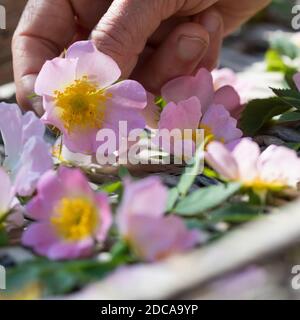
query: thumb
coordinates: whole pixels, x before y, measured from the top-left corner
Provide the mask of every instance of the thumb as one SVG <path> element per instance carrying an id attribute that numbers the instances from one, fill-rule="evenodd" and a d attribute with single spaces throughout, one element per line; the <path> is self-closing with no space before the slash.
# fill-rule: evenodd
<path id="1" fill-rule="evenodd" d="M 161 22 L 180 10 L 185 0 L 177 1 L 171 0 L 153 0 L 149 1 L 133 0 L 114 0 L 107 12 L 101 19 L 92 34 L 92 38 L 97 48 L 110 56 L 117 62 L 122 71 L 122 77 L 128 77 L 134 68 L 138 60 L 139 54 L 143 51 L 150 36 L 159 26 Z"/>

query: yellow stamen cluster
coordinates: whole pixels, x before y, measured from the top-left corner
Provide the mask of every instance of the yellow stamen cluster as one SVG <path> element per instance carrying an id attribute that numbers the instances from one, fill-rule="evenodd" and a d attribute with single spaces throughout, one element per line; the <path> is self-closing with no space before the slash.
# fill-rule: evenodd
<path id="1" fill-rule="evenodd" d="M 253 180 L 248 182 L 244 182 L 244 186 L 247 188 L 251 188 L 255 190 L 268 190 L 279 191 L 285 187 L 286 186 L 288 186 L 288 184 L 283 182 L 284 181 L 266 181 L 259 178 L 257 178 Z"/>
<path id="2" fill-rule="evenodd" d="M 85 238 L 93 234 L 99 222 L 98 217 L 97 210 L 94 204 L 89 199 L 78 197 L 80 198 L 63 198 L 59 203 L 56 209 L 56 214 L 52 217 L 51 222 L 58 233 L 63 239 L 70 241 L 77 241 Z"/>
<path id="3" fill-rule="evenodd" d="M 80 79 L 76 80 L 62 91 L 54 91 L 55 104 L 58 109 L 61 118 L 67 131 L 69 132 L 79 128 L 100 128 L 103 121 L 105 109 L 105 104 L 107 97 L 104 91 L 99 89 L 97 85 L 89 80 L 87 76 L 85 76 Z"/>

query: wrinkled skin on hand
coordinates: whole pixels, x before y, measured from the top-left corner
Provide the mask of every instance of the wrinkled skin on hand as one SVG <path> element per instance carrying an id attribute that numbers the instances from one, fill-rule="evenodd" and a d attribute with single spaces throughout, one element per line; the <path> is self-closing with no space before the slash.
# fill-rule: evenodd
<path id="1" fill-rule="evenodd" d="M 120 67 L 124 78 L 130 76 L 140 81 L 150 91 L 157 93 L 162 85 L 170 79 L 183 75 L 192 74 L 201 66 L 211 69 L 216 66 L 223 38 L 268 4 L 271 0 L 153 0 L 149 1 L 131 0 L 51 0 L 29 0 L 14 36 L 12 45 L 14 62 L 14 72 L 17 89 L 17 98 L 22 107 L 26 109 L 32 109 L 41 114 L 40 99 L 28 99 L 29 95 L 33 93 L 35 79 L 45 61 L 60 55 L 62 51 L 75 41 L 87 38 L 90 34 L 98 49 L 114 58 Z"/>

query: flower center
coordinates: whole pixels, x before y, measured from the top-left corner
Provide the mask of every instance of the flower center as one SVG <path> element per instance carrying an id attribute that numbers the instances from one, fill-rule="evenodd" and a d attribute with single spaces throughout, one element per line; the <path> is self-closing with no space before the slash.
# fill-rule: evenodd
<path id="1" fill-rule="evenodd" d="M 87 76 L 85 76 L 80 79 L 76 80 L 62 91 L 55 91 L 55 104 L 60 110 L 60 116 L 64 124 L 64 126 L 68 132 L 72 131 L 77 128 L 100 128 L 103 121 L 107 96 L 103 90 L 98 89 L 98 86 L 89 80 Z"/>
<path id="2" fill-rule="evenodd" d="M 255 190 L 264 190 L 279 191 L 286 186 L 286 184 L 280 181 L 265 181 L 259 178 L 257 178 L 252 181 L 245 182 L 244 185 L 249 188 L 251 188 Z"/>
<path id="3" fill-rule="evenodd" d="M 199 129 L 205 130 L 204 131 L 204 136 L 206 143 L 208 143 L 214 140 L 215 140 L 215 136 L 212 130 L 209 126 L 202 124 L 200 124 Z"/>
<path id="4" fill-rule="evenodd" d="M 98 217 L 97 210 L 93 203 L 89 200 L 85 198 L 63 198 L 59 203 L 56 209 L 56 214 L 52 217 L 51 222 L 55 229 L 61 237 L 67 240 L 71 241 L 75 241 L 83 239 L 88 236 L 92 235 L 98 223 Z"/>

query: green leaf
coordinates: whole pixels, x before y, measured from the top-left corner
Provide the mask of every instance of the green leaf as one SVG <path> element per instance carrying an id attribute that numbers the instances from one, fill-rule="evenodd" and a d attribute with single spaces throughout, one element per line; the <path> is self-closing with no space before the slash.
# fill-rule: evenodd
<path id="1" fill-rule="evenodd" d="M 284 62 L 282 58 L 278 52 L 275 50 L 271 49 L 267 51 L 265 55 L 265 59 L 267 66 L 267 70 L 269 71 L 273 71 L 285 73 L 288 69 L 288 67 Z"/>
<path id="2" fill-rule="evenodd" d="M 192 193 L 188 196 L 179 202 L 175 208 L 174 212 L 180 215 L 187 216 L 191 216 L 195 215 L 200 214 L 206 211 L 214 208 L 218 206 L 234 194 L 240 189 L 241 185 L 238 183 L 230 183 L 226 184 L 221 184 L 202 188 Z"/>
<path id="3" fill-rule="evenodd" d="M 205 141 L 203 144 L 199 145 L 192 160 L 185 168 L 184 172 L 180 178 L 177 186 L 169 191 L 169 194 L 167 208 L 167 212 L 171 212 L 178 199 L 186 196 L 194 182 L 196 178 L 203 170 L 202 166 L 204 166 L 204 147 Z"/>
<path id="4" fill-rule="evenodd" d="M 121 180 L 127 177 L 130 177 L 131 176 L 129 171 L 126 167 L 121 165 L 119 168 L 118 173 L 119 176 Z"/>
<path id="5" fill-rule="evenodd" d="M 272 90 L 278 97 L 280 99 L 286 104 L 289 105 L 294 108 L 300 109 L 300 93 L 298 90 L 290 89 L 277 89 L 271 88 Z"/>
<path id="6" fill-rule="evenodd" d="M 249 204 L 243 203 L 236 203 L 234 204 L 229 204 L 210 212 L 209 215 L 209 221 L 211 221 L 215 223 L 217 222 L 240 223 L 241 223 L 253 220 L 260 216 L 262 214 L 262 210 L 261 207 L 255 206 L 250 206 Z"/>
<path id="7" fill-rule="evenodd" d="M 3 228 L 5 227 L 0 227 L 0 247 L 2 247 L 8 245 L 9 239 L 8 240 L 8 235 L 5 229 Z"/>
<path id="8" fill-rule="evenodd" d="M 122 187 L 122 183 L 121 181 L 118 181 L 111 183 L 100 186 L 99 189 L 101 191 L 108 193 L 108 194 L 115 193 L 121 189 Z"/>
<path id="9" fill-rule="evenodd" d="M 300 112 L 298 111 L 294 111 L 292 112 L 288 112 L 281 115 L 280 117 L 277 121 L 277 122 L 282 123 L 291 122 L 300 121 Z"/>
<path id="10" fill-rule="evenodd" d="M 180 195 L 178 190 L 175 186 L 175 188 L 170 189 L 168 193 L 167 207 L 166 211 L 169 212 L 173 209 Z"/>
<path id="11" fill-rule="evenodd" d="M 258 99 L 250 101 L 243 112 L 241 117 L 240 126 L 242 130 L 246 136 L 253 136 L 269 121 L 274 117 L 288 111 L 291 107 L 291 106 L 277 97 L 271 97 L 273 98 L 262 99 Z"/>
<path id="12" fill-rule="evenodd" d="M 180 195 L 184 196 L 187 194 L 194 182 L 196 177 L 200 174 L 203 168 L 201 167 L 204 163 L 204 146 L 205 145 L 201 144 L 196 151 L 192 161 L 187 165 L 183 174 L 181 177 L 179 182 L 177 186 L 177 189 Z"/>
<path id="13" fill-rule="evenodd" d="M 78 260 L 62 262 L 52 261 L 40 258 L 33 259 L 35 260 L 25 262 L 17 266 L 7 270 L 7 292 L 10 293 L 16 292 L 27 285 L 37 282 L 40 284 L 44 291 L 44 295 L 59 295 L 68 293 L 89 283 L 100 279 L 116 268 L 119 264 L 118 261 L 113 260 L 106 262 L 100 262 L 96 260 Z"/>

